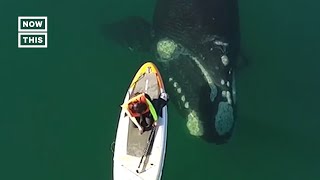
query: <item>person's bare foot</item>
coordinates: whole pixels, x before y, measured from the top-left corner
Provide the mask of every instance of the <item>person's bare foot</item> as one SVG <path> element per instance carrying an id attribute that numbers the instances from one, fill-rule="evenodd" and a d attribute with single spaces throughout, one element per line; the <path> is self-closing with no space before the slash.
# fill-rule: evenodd
<path id="1" fill-rule="evenodd" d="M 157 126 L 157 122 L 155 122 L 152 124 L 154 128 L 155 127 Z"/>
<path id="2" fill-rule="evenodd" d="M 160 98 L 166 101 L 168 101 L 169 97 L 169 95 L 168 94 L 163 92 L 163 93 L 160 94 Z"/>

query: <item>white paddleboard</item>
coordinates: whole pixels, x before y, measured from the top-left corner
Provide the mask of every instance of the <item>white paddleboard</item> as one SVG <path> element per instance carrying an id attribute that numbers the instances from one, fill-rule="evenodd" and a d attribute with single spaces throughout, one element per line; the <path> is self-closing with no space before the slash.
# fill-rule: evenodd
<path id="1" fill-rule="evenodd" d="M 142 158 L 147 147 L 152 130 L 145 132 L 141 135 L 139 133 L 138 128 L 135 128 L 128 116 L 126 116 L 124 111 L 121 111 L 117 129 L 113 161 L 113 180 L 161 180 L 162 171 L 164 164 L 166 148 L 167 130 L 167 106 L 162 107 L 162 113 L 159 118 L 154 133 L 154 140 L 152 145 L 151 143 L 151 150 L 149 154 L 142 159 Z M 125 96 L 124 102 L 128 101 L 136 92 L 145 92 L 152 98 L 150 99 L 158 98 L 160 93 L 165 92 L 163 80 L 157 67 L 152 62 L 148 62 L 143 64 L 136 74 Z M 140 164 L 141 158 L 142 162 Z M 141 164 L 139 168 L 137 167 Z"/>

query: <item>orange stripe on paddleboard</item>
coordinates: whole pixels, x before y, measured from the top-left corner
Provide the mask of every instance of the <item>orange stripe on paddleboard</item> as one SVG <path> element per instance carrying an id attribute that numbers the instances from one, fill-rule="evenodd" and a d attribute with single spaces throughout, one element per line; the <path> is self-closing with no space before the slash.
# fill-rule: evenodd
<path id="1" fill-rule="evenodd" d="M 157 77 L 158 84 L 160 88 L 164 89 L 164 85 L 161 74 L 160 73 L 160 72 L 154 63 L 150 62 L 147 62 L 143 64 L 138 71 L 134 77 L 132 83 L 130 84 L 130 88 L 132 88 L 142 75 L 146 73 L 155 73 Z"/>

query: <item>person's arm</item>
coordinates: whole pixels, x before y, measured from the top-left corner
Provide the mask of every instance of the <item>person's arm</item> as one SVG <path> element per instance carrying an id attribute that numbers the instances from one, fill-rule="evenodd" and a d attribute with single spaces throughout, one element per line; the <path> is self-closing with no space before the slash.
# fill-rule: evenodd
<path id="1" fill-rule="evenodd" d="M 135 117 L 131 116 L 131 115 L 128 111 L 127 109 L 123 108 L 125 112 L 129 117 L 130 120 L 138 127 L 139 131 L 142 131 L 143 130 L 141 126 L 137 121 Z"/>

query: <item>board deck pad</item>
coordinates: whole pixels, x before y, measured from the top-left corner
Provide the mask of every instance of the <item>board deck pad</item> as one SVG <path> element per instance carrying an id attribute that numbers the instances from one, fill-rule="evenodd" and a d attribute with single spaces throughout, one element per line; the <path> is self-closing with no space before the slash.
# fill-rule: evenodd
<path id="1" fill-rule="evenodd" d="M 130 121 L 129 125 L 127 147 L 127 154 L 130 155 L 134 156 L 139 157 L 143 156 L 144 151 L 147 145 L 147 142 L 150 135 L 151 131 L 146 131 L 141 135 L 139 134 L 138 127 L 137 129 L 131 121 Z M 148 94 L 149 95 L 151 99 L 155 99 L 159 97 L 160 91 L 158 84 L 156 75 L 153 73 L 146 73 L 140 78 L 136 84 L 130 97 L 131 98 L 134 94 L 138 92 L 143 93 L 143 92 Z"/>

